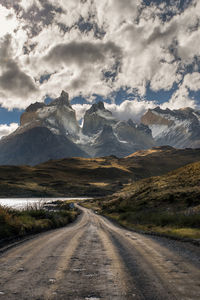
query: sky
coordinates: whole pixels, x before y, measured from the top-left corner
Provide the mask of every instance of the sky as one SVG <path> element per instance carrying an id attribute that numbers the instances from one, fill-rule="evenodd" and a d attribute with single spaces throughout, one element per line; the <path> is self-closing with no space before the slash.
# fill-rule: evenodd
<path id="1" fill-rule="evenodd" d="M 200 1 L 192 0 L 92 0 L 0 0 L 0 136 L 8 134 L 17 128 L 20 119 L 20 115 L 27 106 L 37 101 L 41 102 L 58 97 L 63 89 L 69 93 L 71 102 L 79 120 L 91 104 L 100 100 L 105 102 L 105 106 L 119 119 L 124 120 L 131 118 L 134 122 L 139 122 L 141 116 L 145 111 L 158 105 L 162 108 L 178 109 L 184 107 L 192 107 L 200 110 Z"/>

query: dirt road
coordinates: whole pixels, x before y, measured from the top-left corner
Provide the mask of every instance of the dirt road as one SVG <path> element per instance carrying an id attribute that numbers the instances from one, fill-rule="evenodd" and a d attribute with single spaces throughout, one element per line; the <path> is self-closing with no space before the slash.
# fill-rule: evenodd
<path id="1" fill-rule="evenodd" d="M 182 300 L 189 299 L 200 299 L 200 248 L 189 244 L 170 240 L 163 238 L 144 236 L 118 227 L 102 217 L 84 208 L 83 213 L 75 223 L 67 227 L 42 234 L 3 253 L 0 257 L 0 300 L 18 299 L 20 300 L 29 299 L 74 299 L 96 300 L 101 299 L 146 299 L 169 300 L 178 299 Z"/>

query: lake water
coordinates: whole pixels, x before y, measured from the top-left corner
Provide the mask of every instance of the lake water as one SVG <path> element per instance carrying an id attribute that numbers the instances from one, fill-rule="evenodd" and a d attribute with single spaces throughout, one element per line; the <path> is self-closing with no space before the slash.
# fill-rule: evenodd
<path id="1" fill-rule="evenodd" d="M 29 206 L 35 206 L 35 205 L 39 206 L 45 203 L 54 201 L 59 200 L 65 201 L 67 200 L 69 201 L 73 199 L 80 200 L 84 200 L 87 198 L 74 198 L 76 197 L 70 198 L 66 198 L 59 197 L 55 198 L 5 198 L 0 199 L 0 205 L 10 207 L 17 209 L 21 209 L 25 208 Z M 89 199 L 88 197 L 87 199 Z"/>

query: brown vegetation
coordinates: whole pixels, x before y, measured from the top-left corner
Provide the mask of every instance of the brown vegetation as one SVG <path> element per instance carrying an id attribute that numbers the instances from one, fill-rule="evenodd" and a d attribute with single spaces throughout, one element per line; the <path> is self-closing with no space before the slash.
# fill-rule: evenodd
<path id="1" fill-rule="evenodd" d="M 131 227 L 143 230 L 154 231 L 171 235 L 198 238 L 200 238 L 200 161 L 186 166 L 162 176 L 153 177 L 141 180 L 130 184 L 120 191 L 109 197 L 99 200 L 94 203 L 96 211 L 99 208 L 99 212 L 105 215 L 109 216 L 118 221 L 122 224 Z"/>
<path id="2" fill-rule="evenodd" d="M 111 194 L 121 189 L 131 182 L 135 182 L 141 179 L 153 176 L 161 175 L 184 165 L 200 160 L 200 149 L 189 149 L 179 150 L 168 147 L 158 147 L 151 150 L 140 151 L 131 156 L 120 159 L 114 156 L 90 159 L 84 158 L 72 158 L 56 160 L 52 160 L 34 167 L 24 166 L 0 166 L 0 197 L 14 197 L 19 196 L 24 197 L 39 196 L 89 196 L 93 197 Z"/>
<path id="3" fill-rule="evenodd" d="M 6 239 L 14 237 L 22 237 L 26 235 L 40 232 L 55 228 L 61 227 L 66 225 L 71 222 L 76 218 L 78 214 L 78 210 L 70 210 L 69 203 L 61 202 L 59 201 L 54 204 L 54 210 L 50 211 L 44 207 L 30 207 L 26 209 L 20 211 L 0 206 L 0 246 L 1 244 L 1 240 L 6 238 Z"/>

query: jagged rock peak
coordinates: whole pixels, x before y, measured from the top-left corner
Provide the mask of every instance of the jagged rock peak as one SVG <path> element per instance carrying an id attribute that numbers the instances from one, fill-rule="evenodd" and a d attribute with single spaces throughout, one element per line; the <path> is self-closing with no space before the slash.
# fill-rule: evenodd
<path id="1" fill-rule="evenodd" d="M 45 104 L 41 102 L 36 102 L 32 104 L 27 107 L 25 111 L 28 112 L 35 112 L 39 109 L 45 107 Z"/>
<path id="2" fill-rule="evenodd" d="M 69 101 L 69 94 L 63 90 L 62 90 L 60 98 L 64 100 L 70 104 Z"/>
<path id="3" fill-rule="evenodd" d="M 172 113 L 173 111 L 168 108 L 164 109 L 163 109 L 158 106 L 157 107 L 153 109 L 149 109 L 149 111 L 154 111 L 160 113 Z"/>
<path id="4" fill-rule="evenodd" d="M 82 130 L 83 134 L 90 135 L 95 134 L 99 131 L 102 130 L 104 125 L 109 125 L 117 123 L 117 122 L 113 116 L 112 117 L 112 112 L 108 111 L 110 110 L 105 109 L 104 104 L 103 102 L 99 102 L 92 105 L 89 110 L 86 111 L 84 118 L 84 122 Z"/>
<path id="5" fill-rule="evenodd" d="M 104 103 L 101 101 L 97 103 L 94 103 L 91 107 L 87 112 L 90 114 L 95 112 L 99 110 L 105 110 Z"/>
<path id="6" fill-rule="evenodd" d="M 60 97 L 57 98 L 51 102 L 48 106 L 64 105 L 71 107 L 71 105 L 69 101 L 69 94 L 63 90 L 61 93 Z"/>

